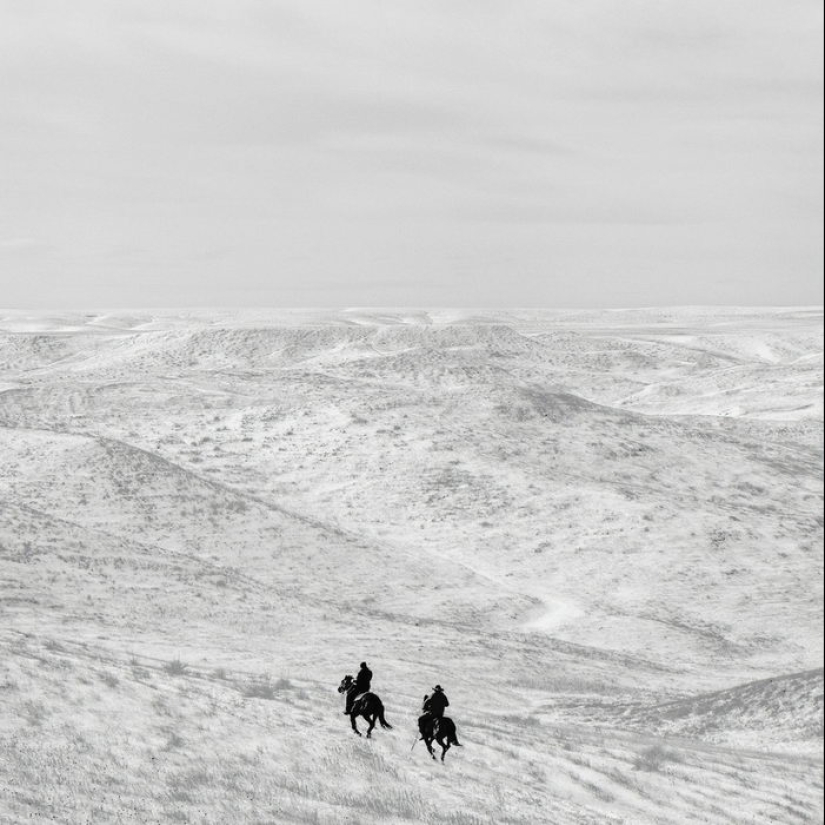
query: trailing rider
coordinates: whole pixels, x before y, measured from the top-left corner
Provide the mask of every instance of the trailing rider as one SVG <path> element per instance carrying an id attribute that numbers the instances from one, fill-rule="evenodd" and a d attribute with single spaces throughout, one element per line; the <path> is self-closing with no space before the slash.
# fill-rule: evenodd
<path id="1" fill-rule="evenodd" d="M 441 686 L 438 683 L 432 690 L 432 695 L 425 695 L 422 706 L 423 713 L 418 720 L 418 725 L 422 740 L 425 738 L 425 732 L 429 724 L 436 725 L 438 721 L 443 718 L 444 711 L 450 704 L 448 699 Z"/>

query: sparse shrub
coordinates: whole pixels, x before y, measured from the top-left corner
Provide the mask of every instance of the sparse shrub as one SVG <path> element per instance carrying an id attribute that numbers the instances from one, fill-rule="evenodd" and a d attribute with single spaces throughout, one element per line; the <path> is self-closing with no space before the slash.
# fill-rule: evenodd
<path id="1" fill-rule="evenodd" d="M 119 683 L 119 681 L 115 675 L 106 671 L 100 673 L 101 680 L 110 688 L 115 688 Z"/>
<path id="2" fill-rule="evenodd" d="M 277 694 L 272 684 L 264 681 L 258 681 L 246 687 L 243 694 L 247 698 L 252 698 L 268 700 L 274 700 Z"/>
<path id="3" fill-rule="evenodd" d="M 262 677 L 247 685 L 243 692 L 245 697 L 250 698 L 255 698 L 267 700 L 274 700 L 277 696 L 278 692 L 275 685 L 269 677 Z"/>
<path id="4" fill-rule="evenodd" d="M 221 680 L 226 680 L 228 677 L 225 668 L 220 667 L 213 670 L 213 678 Z"/>
<path id="5" fill-rule="evenodd" d="M 281 694 L 295 690 L 294 686 L 289 679 L 280 678 L 274 682 L 269 676 L 264 676 L 257 679 L 245 687 L 243 693 L 246 698 L 258 698 L 268 700 L 274 700 Z"/>
<path id="6" fill-rule="evenodd" d="M 170 675 L 180 676 L 185 674 L 186 672 L 187 665 L 181 661 L 179 657 L 167 663 L 164 667 L 165 672 Z"/>
<path id="7" fill-rule="evenodd" d="M 655 744 L 647 748 L 638 754 L 634 762 L 634 769 L 650 772 L 658 772 L 668 763 L 678 763 L 682 762 L 682 758 L 678 753 L 666 748 L 659 744 Z"/>

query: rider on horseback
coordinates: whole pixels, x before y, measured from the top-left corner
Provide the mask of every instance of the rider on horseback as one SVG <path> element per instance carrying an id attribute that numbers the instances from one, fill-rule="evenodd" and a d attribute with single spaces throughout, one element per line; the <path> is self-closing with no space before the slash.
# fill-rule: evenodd
<path id="1" fill-rule="evenodd" d="M 352 712 L 353 704 L 357 696 L 369 691 L 371 686 L 372 672 L 368 667 L 366 662 L 361 662 L 359 671 L 351 687 L 347 692 L 346 699 L 346 708 L 343 714 L 348 715 Z"/>
<path id="2" fill-rule="evenodd" d="M 449 701 L 441 686 L 437 684 L 433 689 L 433 693 L 429 696 L 425 695 L 422 707 L 423 713 L 418 720 L 418 726 L 421 734 L 421 738 L 425 739 L 425 732 L 429 724 L 435 725 L 437 721 L 443 718 L 444 711 L 449 705 Z"/>

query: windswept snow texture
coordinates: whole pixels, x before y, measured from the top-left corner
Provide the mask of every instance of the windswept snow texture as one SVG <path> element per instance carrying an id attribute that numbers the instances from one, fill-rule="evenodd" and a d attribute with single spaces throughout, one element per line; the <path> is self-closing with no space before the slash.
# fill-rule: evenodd
<path id="1" fill-rule="evenodd" d="M 347 311 L 42 314 L 0 312 L 0 822 L 441 824 L 624 823 L 822 823 L 823 668 L 822 661 L 823 350 L 821 310 L 792 310 L 653 310 L 598 312 Z M 335 687 L 367 659 L 393 731 L 378 729 L 371 741 L 353 736 Z M 462 745 L 437 764 L 414 741 L 420 699 L 438 681 L 446 688 Z"/>

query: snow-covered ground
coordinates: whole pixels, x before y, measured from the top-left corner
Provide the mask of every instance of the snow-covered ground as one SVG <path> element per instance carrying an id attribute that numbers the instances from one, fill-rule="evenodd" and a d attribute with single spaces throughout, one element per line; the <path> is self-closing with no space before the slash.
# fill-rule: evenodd
<path id="1" fill-rule="evenodd" d="M 0 311 L 0 822 L 384 823 L 804 823 L 823 821 L 822 518 L 823 330 L 821 309 L 694 309 L 594 312 L 330 311 L 47 313 Z M 371 741 L 352 736 L 336 687 L 365 658 L 394 730 L 377 730 Z M 436 765 L 414 741 L 419 702 L 437 681 L 444 685 L 463 746 Z"/>

